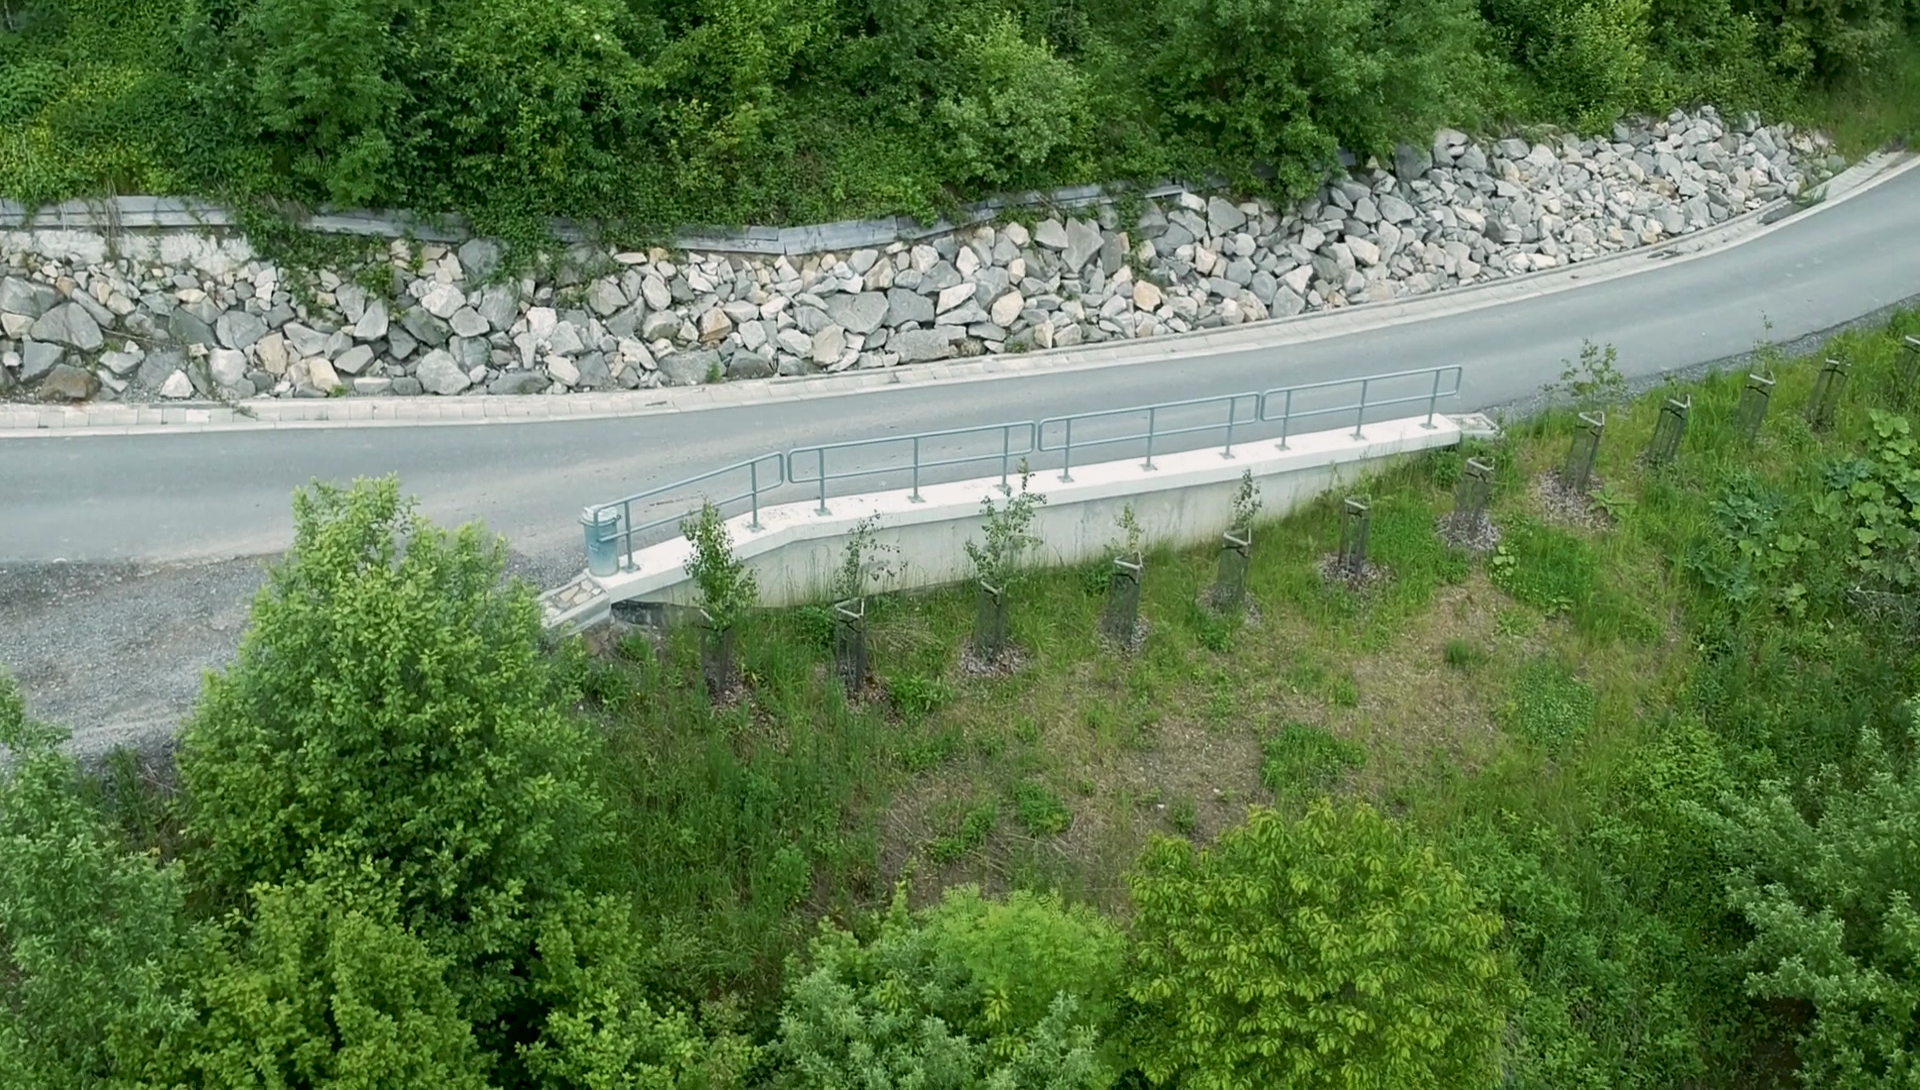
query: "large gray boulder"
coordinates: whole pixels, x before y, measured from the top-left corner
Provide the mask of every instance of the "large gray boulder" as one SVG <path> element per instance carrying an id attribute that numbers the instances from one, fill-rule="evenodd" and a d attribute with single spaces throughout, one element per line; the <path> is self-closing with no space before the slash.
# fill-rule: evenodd
<path id="1" fill-rule="evenodd" d="M 82 401 L 90 398 L 99 391 L 99 381 L 92 372 L 69 364 L 62 363 L 54 367 L 39 383 L 37 390 L 40 397 L 47 400 L 68 401 Z"/>
<path id="2" fill-rule="evenodd" d="M 266 335 L 268 328 L 263 318 L 244 311 L 228 311 L 221 314 L 215 323 L 215 332 L 218 340 L 225 348 L 244 351 Z"/>
<path id="3" fill-rule="evenodd" d="M 173 311 L 167 318 L 168 331 L 175 341 L 183 345 L 197 344 L 210 348 L 219 346 L 214 328 L 199 316 L 183 307 Z"/>
<path id="4" fill-rule="evenodd" d="M 450 353 L 443 349 L 434 349 L 425 356 L 415 370 L 415 376 L 427 391 L 442 395 L 458 394 L 471 386 L 471 381 L 466 372 L 462 371 Z"/>
<path id="5" fill-rule="evenodd" d="M 1075 219 L 1069 221 L 1066 227 L 1067 245 L 1063 254 L 1063 270 L 1070 274 L 1077 273 L 1102 247 L 1104 240 L 1097 225 L 1087 221 Z"/>
<path id="6" fill-rule="evenodd" d="M 457 256 L 465 278 L 470 284 L 485 279 L 491 275 L 499 265 L 501 258 L 501 246 L 491 239 L 470 239 L 459 247 Z"/>
<path id="7" fill-rule="evenodd" d="M 31 318 L 36 318 L 43 314 L 49 305 L 47 299 L 52 293 L 20 278 L 6 277 L 0 279 L 0 312 L 21 315 Z"/>
<path id="8" fill-rule="evenodd" d="M 104 336 L 99 325 L 88 312 L 70 301 L 54 307 L 38 318 L 30 328 L 29 337 L 36 340 L 70 346 L 87 353 L 100 349 L 104 343 Z"/>
<path id="9" fill-rule="evenodd" d="M 889 339 L 888 350 L 898 354 L 902 363 L 924 362 L 948 358 L 955 354 L 956 348 L 945 331 L 937 330 L 912 330 L 897 332 Z"/>
<path id="10" fill-rule="evenodd" d="M 388 336 L 390 321 L 386 301 L 380 298 L 374 298 L 368 301 L 363 312 L 351 330 L 352 336 L 362 341 L 373 341 Z"/>
<path id="11" fill-rule="evenodd" d="M 54 368 L 65 362 L 66 349 L 59 345 L 30 340 L 22 344 L 22 363 L 20 376 L 23 381 L 32 382 L 46 375 Z"/>
<path id="12" fill-rule="evenodd" d="M 890 304 L 887 296 L 877 292 L 863 292 L 856 295 L 838 294 L 825 299 L 826 309 L 835 322 L 851 333 L 865 335 L 879 328 L 887 318 Z"/>
<path id="13" fill-rule="evenodd" d="M 754 379 L 765 378 L 774 374 L 775 366 L 772 360 L 758 353 L 742 351 L 735 354 L 728 364 L 727 373 L 729 379 Z"/>
<path id="14" fill-rule="evenodd" d="M 671 385 L 683 386 L 699 384 L 707 381 L 710 374 L 721 365 L 720 353 L 710 348 L 676 353 L 665 356 L 658 361 L 659 372 L 664 382 Z"/>

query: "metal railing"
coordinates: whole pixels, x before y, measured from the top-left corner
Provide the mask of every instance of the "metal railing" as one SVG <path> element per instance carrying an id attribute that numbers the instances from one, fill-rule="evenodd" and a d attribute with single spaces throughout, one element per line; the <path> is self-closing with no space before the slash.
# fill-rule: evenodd
<path id="1" fill-rule="evenodd" d="M 1048 418 L 833 443 L 774 452 L 587 509 L 581 520 L 586 526 L 590 570 L 599 575 L 631 567 L 637 538 L 666 526 L 677 526 L 694 508 L 636 524 L 636 505 L 681 493 L 718 479 L 745 474 L 744 490 L 722 498 L 703 497 L 720 508 L 746 502 L 753 517 L 748 528 L 758 530 L 760 507 L 783 486 L 812 485 L 817 512 L 826 515 L 829 484 L 901 473 L 910 474 L 912 502 L 921 502 L 922 471 L 999 462 L 1001 491 L 1008 492 L 1014 467 L 1036 455 L 1059 455 L 1060 480 L 1070 482 L 1075 451 L 1125 444 L 1145 447 L 1144 469 L 1152 470 L 1155 451 L 1165 440 L 1206 433 L 1222 434 L 1221 457 L 1233 459 L 1236 444 L 1269 437 L 1277 424 L 1278 449 L 1287 450 L 1294 421 L 1327 416 L 1352 416 L 1354 438 L 1363 439 L 1368 413 L 1405 405 L 1425 404 L 1425 427 L 1433 428 L 1439 400 L 1459 396 L 1464 367 L 1448 365 L 1211 397 L 1159 403 Z M 841 469 L 832 466 L 834 454 L 900 447 L 900 457 Z M 997 435 L 997 449 L 967 454 L 964 439 Z M 1327 396 L 1357 387 L 1357 399 L 1326 405 L 1318 404 Z M 605 554 L 618 545 L 617 559 Z M 1416 386 L 1418 392 L 1394 392 Z M 605 570 L 595 569 L 596 556 Z"/>
<path id="2" fill-rule="evenodd" d="M 631 567 L 635 538 L 665 526 L 678 526 L 689 514 L 689 509 L 677 508 L 677 513 L 642 523 L 634 522 L 634 505 L 683 492 L 691 487 L 744 471 L 747 477 L 747 490 L 722 498 L 702 497 L 719 509 L 747 500 L 751 513 L 750 529 L 758 530 L 761 499 L 766 493 L 784 484 L 785 455 L 779 452 L 768 452 L 738 463 L 589 508 L 589 516 L 615 509 L 619 514 L 617 528 L 609 535 L 592 518 L 586 518 L 590 554 L 595 539 L 604 544 L 618 543 L 618 567 Z M 770 465 L 773 480 L 767 482 L 762 468 Z"/>
<path id="3" fill-rule="evenodd" d="M 1075 446 L 1073 432 L 1075 423 L 1083 424 L 1082 437 L 1077 445 L 1082 449 L 1125 443 L 1145 443 L 1146 451 L 1142 469 L 1154 470 L 1153 456 L 1156 440 L 1225 429 L 1226 437 L 1222 457 L 1231 459 L 1236 424 L 1252 424 L 1258 419 L 1260 394 L 1242 393 L 1070 415 L 1045 419 L 1037 427 L 1039 452 L 1059 453 L 1063 459 L 1059 480 L 1070 483 L 1073 450 Z M 1087 439 L 1084 425 L 1095 422 L 1145 416 L 1145 427 L 1143 431 Z M 1161 427 L 1162 417 L 1187 409 L 1209 408 L 1224 406 L 1226 421 Z M 1050 426 L 1061 431 L 1060 441 L 1051 444 L 1047 441 Z M 1244 402 L 1248 411 L 1243 418 L 1240 411 Z"/>
<path id="4" fill-rule="evenodd" d="M 1292 420 L 1318 416 L 1353 413 L 1355 421 L 1353 439 L 1364 439 L 1363 429 L 1367 410 L 1424 402 L 1428 405 L 1424 427 L 1432 429 L 1438 399 L 1459 395 L 1464 368 L 1458 364 L 1368 376 L 1357 379 L 1333 380 L 1268 390 L 1260 395 L 1259 419 L 1264 423 L 1280 422 L 1279 448 L 1287 450 Z M 1296 411 L 1294 404 L 1297 394 L 1348 387 L 1357 384 L 1361 387 L 1358 400 L 1351 404 Z M 1397 380 L 1430 376 L 1432 381 L 1430 391 L 1395 397 L 1368 399 L 1373 386 Z M 1278 415 L 1270 415 L 1269 408 L 1277 399 L 1282 407 Z M 1450 375 L 1452 380 L 1450 388 L 1443 389 L 1443 380 Z"/>
<path id="5" fill-rule="evenodd" d="M 999 461 L 1002 493 L 1010 493 L 1009 476 L 1015 459 L 1023 459 L 1035 453 L 1035 423 L 1022 421 L 820 445 L 793 449 L 786 455 L 785 470 L 787 484 L 817 484 L 817 514 L 831 514 L 826 502 L 828 483 L 878 476 L 910 469 L 912 484 L 910 501 L 923 502 L 920 495 L 921 471 Z M 907 467 L 888 466 L 829 472 L 828 455 L 837 452 L 902 444 L 910 444 L 911 456 Z M 1001 449 L 986 454 L 923 458 L 923 443 L 998 433 Z M 811 458 L 815 475 L 809 477 L 800 475 L 802 463 Z"/>

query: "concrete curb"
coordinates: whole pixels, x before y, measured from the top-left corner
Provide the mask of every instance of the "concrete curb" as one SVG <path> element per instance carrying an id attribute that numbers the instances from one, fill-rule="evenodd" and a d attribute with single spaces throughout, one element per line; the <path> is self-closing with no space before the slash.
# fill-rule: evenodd
<path id="1" fill-rule="evenodd" d="M 1239 350 L 1279 347 L 1476 310 L 1580 287 L 1683 261 L 1743 243 L 1855 196 L 1920 165 L 1920 156 L 1887 151 L 1869 156 L 1825 184 L 1821 202 L 1803 208 L 1785 199 L 1659 247 L 1642 247 L 1587 262 L 1439 292 L 1227 328 L 1014 355 L 992 355 L 893 368 L 738 383 L 565 395 L 310 399 L 255 399 L 222 405 L 193 402 L 64 406 L 0 403 L 0 438 L 70 435 L 122 435 L 185 432 L 543 422 L 641 416 L 837 396 L 910 385 L 929 385 L 1163 362 Z"/>
<path id="2" fill-rule="evenodd" d="M 1096 184 L 1008 194 L 961 206 L 958 222 L 942 218 L 928 225 L 906 216 L 772 228 L 684 227 L 670 243 L 681 250 L 756 256 L 801 256 L 823 252 L 884 247 L 898 241 L 914 242 L 973 226 L 1008 211 L 1026 209 L 1072 209 L 1114 202 L 1128 196 L 1157 199 L 1212 191 L 1226 185 L 1224 178 L 1207 180 L 1200 188 L 1167 182 L 1135 190 L 1112 190 Z M 76 230 L 112 232 L 135 230 L 238 229 L 240 219 L 224 206 L 195 198 L 130 196 L 104 199 L 78 199 L 32 210 L 16 202 L 0 200 L 0 229 Z M 458 215 L 428 217 L 392 210 L 340 210 L 324 208 L 302 219 L 301 226 L 317 232 L 458 244 L 474 236 L 467 221 Z M 596 232 L 571 221 L 553 221 L 548 227 L 563 242 L 578 244 L 593 241 Z"/>

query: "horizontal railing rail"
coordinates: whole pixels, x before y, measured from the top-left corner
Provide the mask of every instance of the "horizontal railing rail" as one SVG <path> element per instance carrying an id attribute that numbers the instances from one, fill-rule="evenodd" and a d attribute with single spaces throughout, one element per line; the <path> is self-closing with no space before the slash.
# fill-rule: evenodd
<path id="1" fill-rule="evenodd" d="M 911 502 L 920 502 L 921 471 L 998 461 L 1000 467 L 1001 491 L 1010 493 L 1009 476 L 1016 459 L 1025 459 L 1035 453 L 1035 425 L 1029 420 L 795 448 L 786 455 L 785 473 L 788 484 L 817 484 L 817 513 L 831 514 L 826 502 L 828 483 L 879 476 L 904 470 L 911 472 Z M 830 471 L 828 455 L 843 452 L 904 445 L 911 447 L 907 464 Z M 998 451 L 971 455 L 923 456 L 924 447 L 943 440 L 947 441 L 996 434 L 1000 440 Z M 802 476 L 802 470 L 811 460 L 812 476 Z"/>
<path id="2" fill-rule="evenodd" d="M 1071 483 L 1071 466 L 1075 446 L 1074 427 L 1077 422 L 1083 427 L 1077 446 L 1081 449 L 1127 443 L 1145 443 L 1144 469 L 1154 470 L 1153 457 L 1156 440 L 1224 430 L 1226 435 L 1222 456 L 1231 459 L 1236 424 L 1252 424 L 1258 419 L 1259 394 L 1241 393 L 1069 415 L 1045 419 L 1037 427 L 1039 452 L 1058 453 L 1063 457 L 1059 480 Z M 1086 426 L 1093 423 L 1144 417 L 1145 425 L 1143 430 L 1114 435 L 1088 436 Z M 1214 409 L 1222 413 L 1226 419 L 1197 424 L 1160 424 L 1165 418 L 1189 410 Z M 1059 434 L 1057 441 L 1049 443 L 1048 428 L 1054 428 Z"/>
<path id="3" fill-rule="evenodd" d="M 681 521 L 698 506 L 677 508 L 675 514 L 636 523 L 639 506 L 690 491 L 715 480 L 744 478 L 743 490 L 715 499 L 703 491 L 697 494 L 720 509 L 745 503 L 753 515 L 748 528 L 758 530 L 760 507 L 785 486 L 812 486 L 818 513 L 827 514 L 830 484 L 902 473 L 910 474 L 910 499 L 919 503 L 923 472 L 999 462 L 1001 491 L 1010 492 L 1010 476 L 1037 455 L 1059 455 L 1060 480 L 1070 481 L 1075 452 L 1117 445 L 1145 446 L 1144 469 L 1153 470 L 1155 452 L 1166 440 L 1202 434 L 1222 435 L 1221 457 L 1232 459 L 1236 444 L 1269 437 L 1277 424 L 1279 448 L 1286 451 L 1295 421 L 1326 416 L 1352 416 L 1354 437 L 1362 440 L 1369 415 L 1400 406 L 1425 404 L 1426 427 L 1433 428 L 1439 401 L 1460 395 L 1464 367 L 1449 365 L 1047 418 L 832 443 L 773 452 L 585 510 L 590 571 L 599 575 L 630 567 L 638 538 Z M 837 468 L 835 455 L 896 449 L 899 455 Z M 967 439 L 998 437 L 978 453 L 968 451 Z"/>
<path id="4" fill-rule="evenodd" d="M 1464 368 L 1460 365 L 1448 365 L 1349 379 L 1335 380 L 1271 389 L 1260 394 L 1259 420 L 1264 423 L 1278 422 L 1281 426 L 1279 447 L 1287 450 L 1292 421 L 1319 416 L 1353 414 L 1355 422 L 1353 437 L 1362 440 L 1366 411 L 1406 404 L 1427 403 L 1426 427 L 1432 428 L 1438 400 L 1459 395 Z M 1297 395 L 1356 386 L 1360 389 L 1358 399 L 1352 403 L 1319 408 L 1295 408 Z M 1368 398 L 1373 388 L 1401 380 L 1425 379 L 1431 379 L 1431 389 L 1406 395 Z M 1281 406 L 1277 415 L 1269 411 L 1275 402 Z M 1448 376 L 1452 379 L 1450 388 L 1442 388 Z"/>
<path id="5" fill-rule="evenodd" d="M 716 479 L 744 474 L 746 487 L 743 491 L 716 499 L 703 494 L 701 501 L 722 509 L 746 501 L 749 505 L 752 517 L 750 528 L 759 529 L 759 511 L 763 495 L 785 483 L 785 455 L 779 452 L 768 452 L 747 460 L 590 508 L 589 513 L 617 510 L 619 514 L 617 528 L 612 535 L 602 534 L 600 540 L 619 543 L 619 567 L 630 567 L 632 554 L 636 551 L 634 540 L 654 530 L 670 525 L 678 527 L 692 509 L 676 507 L 674 514 L 642 522 L 634 521 L 635 506 L 665 496 L 671 496 Z M 588 534 L 594 535 L 598 528 L 589 521 Z"/>

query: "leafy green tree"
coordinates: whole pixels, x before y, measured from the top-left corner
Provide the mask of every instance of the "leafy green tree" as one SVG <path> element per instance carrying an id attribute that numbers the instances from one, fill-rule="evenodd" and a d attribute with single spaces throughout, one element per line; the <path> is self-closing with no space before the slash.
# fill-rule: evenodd
<path id="1" fill-rule="evenodd" d="M 350 207 L 362 206 L 390 194 L 397 150 L 390 132 L 400 126 L 404 88 L 390 76 L 402 15 L 416 5 L 403 0 L 257 0 L 233 34 L 250 64 L 252 105 L 263 129 L 288 147 L 291 173 L 316 185 L 329 200 Z"/>
<path id="2" fill-rule="evenodd" d="M 449 980 L 475 1025 L 490 1021 L 522 986 L 518 966 L 526 957 L 537 912 L 583 885 L 604 835 L 598 824 L 604 803 L 591 769 L 597 739 L 552 700 L 552 680 L 539 652 L 541 629 L 537 603 L 524 585 L 503 586 L 504 548 L 474 525 L 450 535 L 418 517 L 390 477 L 342 489 L 319 484 L 295 495 L 295 543 L 255 602 L 251 625 L 232 668 L 211 677 L 183 740 L 182 769 L 189 792 L 188 831 L 202 846 L 192 860 L 205 887 L 232 904 L 254 886 L 326 882 L 344 873 L 394 891 L 394 922 L 449 962 Z"/>
<path id="3" fill-rule="evenodd" d="M 59 732 L 27 720 L 21 696 L 11 680 L 0 672 L 0 753 L 11 758 L 11 767 L 0 767 L 0 1088 L 128 1087 L 141 1084 L 153 1049 L 191 1016 L 181 988 L 182 897 L 176 871 L 124 850 L 102 816 L 85 798 L 74 763 L 56 748 Z"/>
<path id="4" fill-rule="evenodd" d="M 1809 783 L 1814 813 L 1804 813 L 1790 784 L 1771 780 L 1752 797 L 1731 799 L 1717 831 L 1743 862 L 1730 879 L 1729 899 L 1754 930 L 1747 951 L 1754 969 L 1746 981 L 1749 994 L 1760 999 L 1800 1001 L 1813 1007 L 1813 1020 L 1799 1046 L 1800 1076 L 1807 1085 L 1835 1090 L 1893 1090 L 1920 1085 L 1920 904 L 1920 764 L 1912 750 L 1920 729 L 1888 743 L 1869 727 L 1862 733 L 1852 776 L 1829 766 Z"/>
<path id="5" fill-rule="evenodd" d="M 955 86 L 934 101 L 933 115 L 952 176 L 960 183 L 1003 188 L 1040 181 L 1045 170 L 1086 137 L 1087 91 L 1083 75 L 1044 44 L 1026 41 L 1010 13 L 996 13 L 982 28 L 951 28 L 944 36 L 958 76 Z"/>
<path id="6" fill-rule="evenodd" d="M 1363 804 L 1337 806 L 1322 798 L 1297 822 L 1267 808 L 1252 807 L 1247 823 L 1224 834 L 1214 848 L 1196 852 L 1185 840 L 1158 839 L 1131 880 L 1138 915 L 1127 992 L 1137 1005 L 1136 1063 L 1153 1083 L 1197 1090 L 1362 1090 L 1425 1086 L 1492 1087 L 1500 1083 L 1500 1042 L 1514 988 L 1489 946 L 1500 922 L 1479 910 L 1463 878 L 1429 848 L 1412 844 L 1401 829 Z"/>
<path id="7" fill-rule="evenodd" d="M 829 1090 L 845 1087 L 1016 1090 L 1076 1090 L 1110 1085 L 1114 1069 L 1100 1046 L 1101 1024 L 1111 1012 L 1123 943 L 1113 926 L 1090 911 L 1068 909 L 1049 898 L 1017 893 L 1004 904 L 987 901 L 976 889 L 961 888 L 918 916 L 908 911 L 902 890 L 869 942 L 828 926 L 814 944 L 812 969 L 791 981 L 773 1054 L 784 1064 L 791 1086 Z"/>
<path id="8" fill-rule="evenodd" d="M 205 1086 L 350 1090 L 386 1086 L 446 1087 L 450 1090 L 486 1090 L 485 1060 L 445 978 L 446 963 L 399 924 L 389 891 L 350 880 L 343 882 L 302 882 L 287 886 L 262 886 L 253 893 L 250 920 L 235 925 L 240 934 L 213 954 L 198 991 L 206 1013 L 179 1062 L 188 1078 Z"/>
<path id="9" fill-rule="evenodd" d="M 1472 78 L 1475 23 L 1471 7 L 1453 0 L 1410 0 L 1404 4 L 1371 0 L 1174 0 L 1155 6 L 1142 46 L 1149 51 L 1139 67 L 1143 86 L 1169 117 L 1161 135 L 1176 140 L 1185 132 L 1204 141 L 1210 161 L 1250 182 L 1254 163 L 1274 164 L 1283 183 L 1299 191 L 1318 183 L 1338 148 L 1381 148 L 1415 119 L 1446 111 L 1458 95 L 1459 81 Z"/>

